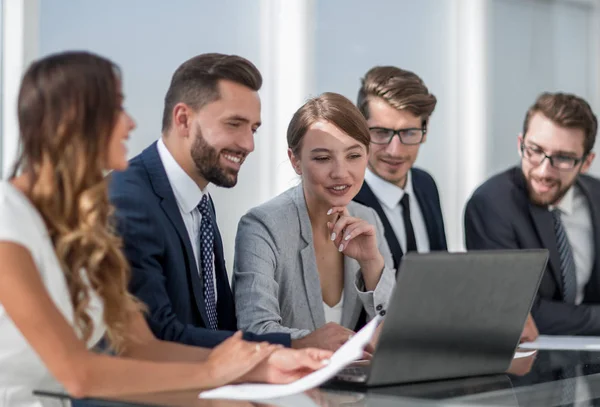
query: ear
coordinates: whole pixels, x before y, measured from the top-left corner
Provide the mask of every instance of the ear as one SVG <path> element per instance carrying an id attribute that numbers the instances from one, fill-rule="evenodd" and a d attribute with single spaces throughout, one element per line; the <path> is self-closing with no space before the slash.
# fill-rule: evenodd
<path id="1" fill-rule="evenodd" d="M 299 159 L 295 156 L 291 149 L 288 148 L 288 157 L 297 175 L 302 175 L 302 172 Z"/>
<path id="2" fill-rule="evenodd" d="M 172 118 L 173 128 L 176 129 L 177 133 L 182 135 L 184 137 L 188 137 L 190 132 L 191 123 L 192 115 L 192 111 L 188 105 L 184 103 L 179 103 L 174 106 L 172 114 Z"/>
<path id="3" fill-rule="evenodd" d="M 592 164 L 595 157 L 595 153 L 594 152 L 590 152 L 586 157 L 581 167 L 580 172 L 581 173 L 587 173 L 589 170 Z"/>
<path id="4" fill-rule="evenodd" d="M 523 134 L 521 131 L 518 136 L 518 146 L 517 144 L 518 149 L 518 153 L 521 158 L 522 158 L 522 145 L 524 140 L 523 138 Z"/>

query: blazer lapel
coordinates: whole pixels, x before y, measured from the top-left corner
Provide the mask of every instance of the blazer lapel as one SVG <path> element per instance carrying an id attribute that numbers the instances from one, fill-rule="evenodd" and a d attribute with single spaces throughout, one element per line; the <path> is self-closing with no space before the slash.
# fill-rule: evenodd
<path id="1" fill-rule="evenodd" d="M 233 295 L 229 282 L 224 257 L 224 253 L 222 240 L 216 219 L 216 214 L 212 198 L 209 201 L 212 216 L 211 221 L 213 227 L 214 237 L 214 247 L 213 251 L 214 255 L 215 275 L 217 282 L 217 295 L 218 293 L 217 310 L 219 328 L 227 330 L 237 330 L 237 325 Z"/>
<path id="2" fill-rule="evenodd" d="M 160 204 L 167 217 L 173 225 L 179 236 L 185 256 L 187 270 L 192 287 L 197 307 L 206 326 L 208 326 L 208 317 L 204 305 L 204 301 L 201 277 L 197 271 L 198 269 L 189 237 L 178 206 L 174 194 L 158 152 L 156 142 L 142 152 L 142 158 L 155 192 L 162 199 Z"/>
<path id="3" fill-rule="evenodd" d="M 550 255 L 550 269 L 562 293 L 562 279 L 560 265 L 560 260 L 556 242 L 554 226 L 554 221 L 551 213 L 544 207 L 534 205 L 529 202 L 529 210 L 535 227 L 543 247 L 548 248 Z"/>
<path id="4" fill-rule="evenodd" d="M 400 244 L 388 219 L 385 214 L 381 205 L 365 180 L 359 192 L 355 197 L 354 200 L 359 203 L 372 208 L 376 211 L 384 227 L 384 234 L 392 255 L 394 263 L 394 267 L 397 271 L 399 268 L 399 264 L 403 254 Z"/>
<path id="5" fill-rule="evenodd" d="M 316 255 L 314 250 L 312 229 L 301 184 L 295 188 L 293 198 L 295 204 L 298 212 L 300 230 L 301 236 L 306 245 L 300 250 L 301 260 L 301 265 L 306 295 L 315 329 L 325 325 L 325 318 L 323 306 L 322 293 L 316 260 Z"/>
<path id="6" fill-rule="evenodd" d="M 344 300 L 342 314 L 341 325 L 350 329 L 354 329 L 362 310 L 362 303 L 361 303 L 355 288 L 355 277 L 359 267 L 357 261 L 344 255 Z"/>
<path id="7" fill-rule="evenodd" d="M 414 171 L 412 179 L 413 183 L 413 190 L 420 208 L 422 212 L 426 227 L 431 251 L 439 250 L 442 245 L 438 238 L 438 232 L 439 228 L 435 223 L 436 218 L 434 213 L 434 209 L 431 205 L 431 201 L 425 196 L 425 191 L 421 188 L 418 177 L 414 177 Z"/>

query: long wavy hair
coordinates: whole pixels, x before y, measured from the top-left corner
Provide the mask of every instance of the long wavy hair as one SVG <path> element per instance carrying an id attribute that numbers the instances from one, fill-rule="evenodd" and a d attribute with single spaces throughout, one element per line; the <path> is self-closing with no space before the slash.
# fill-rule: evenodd
<path id="1" fill-rule="evenodd" d="M 33 63 L 25 73 L 18 98 L 18 116 L 20 131 L 20 153 L 12 177 L 25 173 L 31 183 L 27 195 L 44 220 L 66 278 L 74 311 L 75 328 L 86 343 L 94 329 L 93 322 L 87 310 L 90 302 L 89 284 L 104 302 L 104 318 L 111 347 L 118 352 L 123 350 L 131 339 L 127 333 L 127 327 L 133 312 L 140 309 L 142 305 L 127 291 L 130 269 L 121 248 L 122 243 L 115 233 L 112 221 L 113 207 L 109 204 L 107 185 L 103 172 L 106 168 L 109 140 L 120 113 L 121 81 L 118 66 L 106 59 L 87 52 L 65 52 L 43 58 Z"/>

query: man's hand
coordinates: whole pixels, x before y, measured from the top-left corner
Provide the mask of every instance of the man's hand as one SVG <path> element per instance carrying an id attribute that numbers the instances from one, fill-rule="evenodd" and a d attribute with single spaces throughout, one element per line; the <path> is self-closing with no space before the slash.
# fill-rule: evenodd
<path id="1" fill-rule="evenodd" d="M 355 332 L 338 324 L 330 322 L 319 328 L 303 338 L 292 341 L 292 347 L 297 349 L 310 347 L 334 351 L 338 349 L 353 336 Z M 375 348 L 369 343 L 364 350 L 363 359 L 370 359 Z"/>
<path id="2" fill-rule="evenodd" d="M 330 322 L 319 328 L 303 338 L 292 341 L 292 347 L 297 349 L 302 348 L 307 348 L 309 347 L 335 351 L 351 338 L 355 331 L 353 331 L 333 322 Z"/>
<path id="3" fill-rule="evenodd" d="M 520 343 L 526 342 L 530 342 L 534 341 L 538 338 L 539 334 L 537 327 L 533 319 L 531 314 L 529 314 L 526 321 L 522 334 L 521 333 Z"/>
<path id="4" fill-rule="evenodd" d="M 300 349 L 302 350 L 288 349 L 281 349 L 277 350 L 250 372 L 238 380 L 249 382 L 261 382 L 281 384 L 289 383 L 299 379 L 327 364 L 333 352 L 312 348 Z"/>

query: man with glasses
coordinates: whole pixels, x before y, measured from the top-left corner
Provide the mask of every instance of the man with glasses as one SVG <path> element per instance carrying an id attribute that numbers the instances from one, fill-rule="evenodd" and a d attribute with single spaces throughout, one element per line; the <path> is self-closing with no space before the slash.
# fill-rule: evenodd
<path id="1" fill-rule="evenodd" d="M 597 254 L 600 250 L 600 180 L 586 174 L 596 154 L 592 153 L 598 126 L 597 119 L 586 101 L 574 95 L 559 93 L 543 93 L 526 113 L 522 134 L 518 136 L 521 165 L 494 176 L 477 189 L 467 204 L 465 212 L 466 245 L 468 249 L 514 249 L 547 248 L 550 253 L 550 259 L 532 309 L 532 314 L 541 334 L 572 335 L 600 335 L 600 259 Z"/>
<path id="2" fill-rule="evenodd" d="M 427 252 L 437 250 L 447 250 L 444 225 L 437 186 L 431 176 L 421 169 L 413 168 L 420 146 L 426 141 L 428 121 L 436 105 L 436 97 L 430 93 L 420 77 L 411 72 L 390 66 L 378 66 L 368 71 L 362 81 L 362 85 L 359 91 L 357 104 L 368 123 L 371 135 L 370 156 L 364 184 L 354 200 L 376 210 L 384 225 L 386 239 L 393 255 L 396 269 L 404 253 L 410 251 Z"/>

